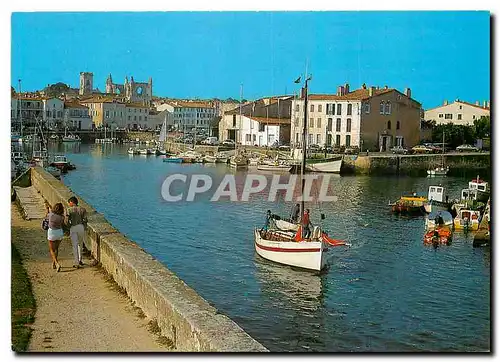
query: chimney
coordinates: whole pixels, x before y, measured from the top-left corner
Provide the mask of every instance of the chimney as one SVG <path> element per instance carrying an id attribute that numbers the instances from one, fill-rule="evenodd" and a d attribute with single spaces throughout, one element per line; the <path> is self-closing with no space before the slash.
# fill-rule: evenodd
<path id="1" fill-rule="evenodd" d="M 362 88 L 363 89 L 367 89 L 366 83 L 363 83 Z"/>
<path id="2" fill-rule="evenodd" d="M 483 101 L 483 108 L 487 108 L 487 102 L 485 101 Z"/>
<path id="3" fill-rule="evenodd" d="M 480 102 L 478 101 L 476 101 L 475 104 L 476 106 L 480 106 Z"/>
<path id="4" fill-rule="evenodd" d="M 490 107 L 490 101 L 487 101 L 486 103 L 488 110 Z"/>
<path id="5" fill-rule="evenodd" d="M 411 89 L 409 88 L 405 88 L 404 93 L 408 98 L 411 98 Z"/>
<path id="6" fill-rule="evenodd" d="M 387 90 L 388 88 L 387 84 L 386 86 L 385 84 L 384 89 Z"/>
<path id="7" fill-rule="evenodd" d="M 344 87 L 342 86 L 338 86 L 337 95 L 337 96 L 341 96 L 344 95 Z"/>
<path id="8" fill-rule="evenodd" d="M 373 86 L 372 85 L 369 89 L 369 97 L 372 97 L 374 95 L 375 91 L 375 87 Z"/>
<path id="9" fill-rule="evenodd" d="M 349 92 L 349 84 L 347 83 L 345 83 L 344 90 L 344 94 L 348 94 Z"/>
<path id="10" fill-rule="evenodd" d="M 444 100 L 443 105 L 443 106 L 447 106 L 448 105 L 448 101 L 446 100 Z"/>

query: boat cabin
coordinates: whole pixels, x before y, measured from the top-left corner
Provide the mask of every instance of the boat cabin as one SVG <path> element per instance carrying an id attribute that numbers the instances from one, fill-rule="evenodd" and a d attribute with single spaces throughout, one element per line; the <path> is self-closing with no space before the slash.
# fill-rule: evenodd
<path id="1" fill-rule="evenodd" d="M 23 158 L 23 153 L 18 151 L 12 151 L 11 154 L 11 159 L 15 161 L 22 160 Z"/>
<path id="2" fill-rule="evenodd" d="M 477 179 L 473 179 L 473 180 L 469 182 L 469 189 L 471 190 L 475 190 L 483 192 L 489 192 L 488 187 L 488 183 L 478 178 Z"/>
<path id="3" fill-rule="evenodd" d="M 478 190 L 476 189 L 462 189 L 461 194 L 461 200 L 477 200 L 478 192 Z"/>
<path id="4" fill-rule="evenodd" d="M 445 202 L 445 192 L 444 187 L 440 186 L 430 186 L 428 190 L 428 197 L 427 197 L 429 201 Z"/>
<path id="5" fill-rule="evenodd" d="M 68 162 L 66 156 L 64 155 L 55 155 L 54 158 L 54 163 L 66 163 Z"/>

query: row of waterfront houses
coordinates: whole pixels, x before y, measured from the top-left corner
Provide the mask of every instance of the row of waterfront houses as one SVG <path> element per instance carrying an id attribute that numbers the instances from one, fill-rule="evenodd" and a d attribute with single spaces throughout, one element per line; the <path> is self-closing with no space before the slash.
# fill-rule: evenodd
<path id="1" fill-rule="evenodd" d="M 13 125 L 21 119 L 28 124 L 36 119 L 42 120 L 51 128 L 67 128 L 71 130 L 88 130 L 104 126 L 128 130 L 158 129 L 165 120 L 170 129 L 181 131 L 204 130 L 207 134 L 218 136 L 219 140 L 231 139 L 245 145 L 269 146 L 275 143 L 301 145 L 304 116 L 304 98 L 300 95 L 285 95 L 265 97 L 242 104 L 217 100 L 181 100 L 152 97 L 152 79 L 147 83 L 133 83 L 125 97 L 117 92 L 121 85 L 111 83 L 111 75 L 107 81 L 107 93 L 92 91 L 92 73 L 81 73 L 81 88 L 78 94 L 49 97 L 41 93 L 12 93 L 11 116 Z M 460 100 L 431 109 L 424 112 L 420 103 L 412 97 L 410 87 L 402 91 L 387 87 L 362 86 L 353 91 L 347 83 L 338 87 L 336 92 L 331 94 L 309 94 L 307 114 L 307 144 L 358 147 L 364 150 L 386 150 L 395 146 L 412 147 L 428 136 L 428 132 L 422 126 L 422 119 L 439 123 L 471 124 L 476 120 L 490 113 L 489 102 L 472 104 Z M 146 87 L 148 92 L 134 95 L 141 87 Z"/>

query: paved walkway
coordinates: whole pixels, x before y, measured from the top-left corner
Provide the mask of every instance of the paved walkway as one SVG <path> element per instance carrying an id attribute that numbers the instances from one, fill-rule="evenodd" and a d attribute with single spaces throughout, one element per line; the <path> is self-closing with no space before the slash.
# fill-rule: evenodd
<path id="1" fill-rule="evenodd" d="M 34 219 L 42 219 L 46 213 L 44 200 L 42 197 L 33 186 L 28 187 L 24 188 L 22 187 L 14 186 L 16 193 L 16 197 L 21 201 L 21 205 L 25 218 L 29 220 Z"/>
<path id="2" fill-rule="evenodd" d="M 89 266 L 89 260 L 84 260 L 85 266 L 81 269 L 73 269 L 72 264 L 71 241 L 66 236 L 60 246 L 59 259 L 63 269 L 58 273 L 52 269 L 45 232 L 40 227 L 41 219 L 27 220 L 23 219 L 16 206 L 12 203 L 11 218 L 12 241 L 23 257 L 23 263 L 32 282 L 37 307 L 29 351 L 59 351 L 63 352 L 82 351 L 99 351 L 103 352 L 120 351 L 161 351 L 165 352 L 169 351 L 168 347 L 157 342 L 158 336 L 148 331 L 147 325 L 148 321 L 131 303 L 127 297 L 119 293 L 105 277 L 98 268 Z"/>

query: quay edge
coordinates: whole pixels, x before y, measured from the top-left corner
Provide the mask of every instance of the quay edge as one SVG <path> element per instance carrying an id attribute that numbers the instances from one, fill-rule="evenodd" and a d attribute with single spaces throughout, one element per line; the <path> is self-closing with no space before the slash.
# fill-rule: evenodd
<path id="1" fill-rule="evenodd" d="M 173 342 L 176 351 L 195 352 L 269 352 L 266 348 L 254 339 L 232 320 L 219 312 L 171 271 L 135 243 L 128 239 L 115 228 L 99 213 L 80 197 L 62 183 L 40 167 L 28 169 L 31 183 L 44 199 L 52 205 L 60 201 L 65 206 L 69 197 L 74 195 L 79 198 L 81 206 L 85 207 L 89 214 L 87 232 L 87 248 L 91 251 L 92 255 L 125 291 L 132 301 L 151 319 L 157 321 L 163 335 Z M 25 177 L 22 186 L 26 186 Z"/>

